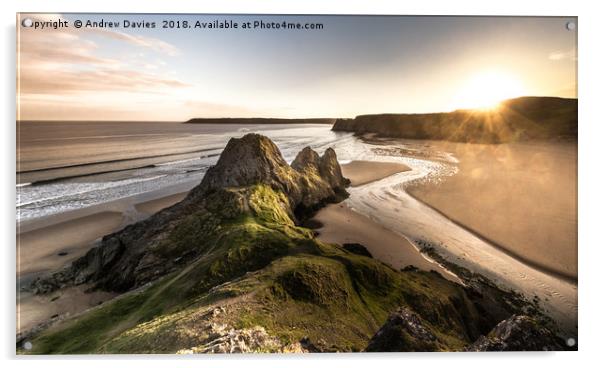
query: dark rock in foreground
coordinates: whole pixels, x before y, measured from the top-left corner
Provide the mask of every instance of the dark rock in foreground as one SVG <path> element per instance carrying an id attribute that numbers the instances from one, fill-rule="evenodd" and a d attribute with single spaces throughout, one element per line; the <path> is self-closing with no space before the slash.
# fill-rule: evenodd
<path id="1" fill-rule="evenodd" d="M 377 331 L 368 344 L 366 352 L 400 352 L 423 351 L 436 351 L 439 343 L 435 335 L 431 333 L 429 329 L 425 327 L 421 318 L 415 313 L 408 308 L 401 308 L 393 314 L 391 314 L 383 326 Z"/>
<path id="2" fill-rule="evenodd" d="M 357 243 L 346 243 L 342 245 L 344 249 L 352 253 L 368 257 L 373 258 L 372 254 L 369 251 L 364 245 Z"/>
<path id="3" fill-rule="evenodd" d="M 465 350 L 470 351 L 553 351 L 564 350 L 567 348 L 560 339 L 547 328 L 543 326 L 535 319 L 531 317 L 522 315 L 513 316 L 501 322 L 486 336 L 482 336 L 478 339 Z"/>

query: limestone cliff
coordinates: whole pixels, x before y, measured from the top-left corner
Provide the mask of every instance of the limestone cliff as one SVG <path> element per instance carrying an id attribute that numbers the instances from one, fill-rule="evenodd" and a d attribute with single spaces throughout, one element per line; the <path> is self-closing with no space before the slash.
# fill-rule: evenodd
<path id="1" fill-rule="evenodd" d="M 390 114 L 360 115 L 353 119 L 338 119 L 331 130 L 338 131 L 348 131 L 360 134 L 373 133 L 386 137 L 418 139 L 447 140 L 461 142 L 490 143 L 499 143 L 530 140 L 573 140 L 577 138 L 577 100 L 551 97 L 523 97 L 504 101 L 496 108 L 491 110 L 459 110 L 450 112 L 421 114 Z"/>

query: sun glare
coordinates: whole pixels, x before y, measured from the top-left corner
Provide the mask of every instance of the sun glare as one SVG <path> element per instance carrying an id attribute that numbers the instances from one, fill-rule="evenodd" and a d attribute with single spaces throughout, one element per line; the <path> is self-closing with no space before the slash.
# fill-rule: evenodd
<path id="1" fill-rule="evenodd" d="M 490 71 L 477 74 L 467 80 L 466 84 L 459 90 L 454 102 L 454 108 L 485 109 L 493 109 L 497 107 L 500 102 L 506 99 L 517 97 L 525 95 L 525 89 L 521 81 L 513 75 L 507 73 L 496 71 Z"/>

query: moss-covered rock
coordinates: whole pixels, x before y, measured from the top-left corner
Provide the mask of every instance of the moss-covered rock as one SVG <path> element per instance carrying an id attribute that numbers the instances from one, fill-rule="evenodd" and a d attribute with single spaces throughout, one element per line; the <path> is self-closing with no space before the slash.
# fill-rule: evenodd
<path id="1" fill-rule="evenodd" d="M 277 282 L 287 294 L 295 300 L 302 301 L 322 306 L 326 306 L 332 304 L 337 304 L 341 306 L 348 306 L 353 293 L 353 288 L 348 274 L 343 264 L 339 262 L 325 258 L 307 260 L 303 260 L 294 268 L 286 272 L 278 277 Z"/>
<path id="2" fill-rule="evenodd" d="M 241 138 L 234 138 L 229 141 L 216 165 L 209 169 L 201 182 L 183 201 L 144 220 L 105 237 L 99 246 L 91 250 L 83 257 L 73 262 L 72 266 L 47 277 L 35 280 L 31 288 L 34 293 L 45 293 L 62 287 L 87 283 L 104 290 L 122 292 L 138 287 L 185 266 L 211 249 L 220 238 L 219 234 L 227 223 L 235 223 L 241 219 L 251 217 L 263 226 L 272 227 L 284 226 L 291 228 L 298 220 L 295 215 L 302 215 L 346 194 L 345 187 L 349 182 L 343 177 L 334 151 L 329 150 L 321 157 L 308 147 L 300 153 L 300 168 L 307 168 L 302 157 L 308 154 L 316 159 L 314 171 L 297 170 L 287 164 L 276 145 L 267 137 L 256 134 L 248 134 Z"/>

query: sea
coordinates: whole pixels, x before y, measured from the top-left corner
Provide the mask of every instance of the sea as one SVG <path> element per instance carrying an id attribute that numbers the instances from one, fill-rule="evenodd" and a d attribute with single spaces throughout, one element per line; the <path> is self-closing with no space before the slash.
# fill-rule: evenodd
<path id="1" fill-rule="evenodd" d="M 17 128 L 17 193 L 16 204 L 17 222 L 25 221 L 76 210 L 140 194 L 164 190 L 185 191 L 200 183 L 207 169 L 216 163 L 228 140 L 253 132 L 268 136 L 275 142 L 286 160 L 290 163 L 301 149 L 308 145 L 321 154 L 328 147 L 334 147 L 340 160 L 349 160 L 369 154 L 370 150 L 350 133 L 333 132 L 330 125 L 320 124 L 281 124 L 259 125 L 237 124 L 190 124 L 167 122 L 87 122 L 19 122 Z"/>

